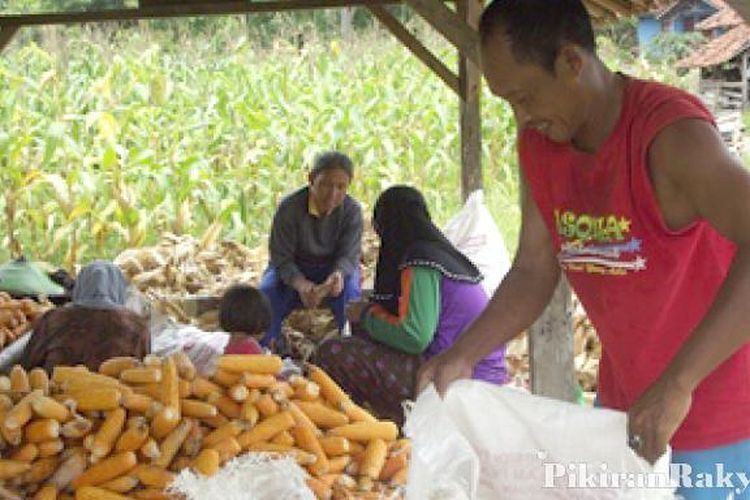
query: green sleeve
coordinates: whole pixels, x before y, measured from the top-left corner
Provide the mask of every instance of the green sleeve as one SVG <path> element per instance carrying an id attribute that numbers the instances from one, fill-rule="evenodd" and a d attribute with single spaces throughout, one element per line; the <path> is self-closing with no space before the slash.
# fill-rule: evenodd
<path id="1" fill-rule="evenodd" d="M 362 324 L 372 338 L 379 342 L 401 351 L 411 354 L 420 354 L 432 343 L 438 323 L 440 308 L 440 287 L 441 275 L 438 271 L 424 267 L 410 267 L 403 270 L 401 275 L 402 291 L 402 300 L 408 298 L 408 304 L 406 310 L 401 310 L 397 316 L 389 313 L 380 306 L 373 306 L 363 317 Z M 408 286 L 408 292 L 404 289 Z"/>

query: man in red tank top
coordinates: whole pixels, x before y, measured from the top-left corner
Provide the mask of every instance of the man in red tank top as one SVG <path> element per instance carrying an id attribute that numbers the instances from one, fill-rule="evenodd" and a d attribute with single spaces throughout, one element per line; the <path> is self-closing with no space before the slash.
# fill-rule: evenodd
<path id="1" fill-rule="evenodd" d="M 470 376 L 474 363 L 530 326 L 547 304 L 563 270 L 597 329 L 603 345 L 598 396 L 602 405 L 628 412 L 629 442 L 640 455 L 653 462 L 671 443 L 674 463 L 687 463 L 696 472 L 712 473 L 714 464 L 735 475 L 735 483 L 722 482 L 723 490 L 697 489 L 683 482 L 679 492 L 687 498 L 725 498 L 730 491 L 738 498 L 750 498 L 750 488 L 738 478 L 750 476 L 750 293 L 750 175 L 723 144 L 710 114 L 698 100 L 681 90 L 611 72 L 597 56 L 590 20 L 581 0 L 495 0 L 484 12 L 480 24 L 482 67 L 490 90 L 511 105 L 518 125 L 522 189 L 522 228 L 515 262 L 484 312 L 451 348 L 426 364 L 420 372 L 420 388 L 432 380 L 442 393 L 453 380 Z"/>

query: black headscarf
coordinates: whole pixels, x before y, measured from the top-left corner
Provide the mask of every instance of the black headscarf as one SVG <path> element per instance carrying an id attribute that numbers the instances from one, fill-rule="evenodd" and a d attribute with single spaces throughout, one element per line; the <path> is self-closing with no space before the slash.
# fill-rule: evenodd
<path id="1" fill-rule="evenodd" d="M 375 229 L 381 241 L 376 270 L 373 300 L 383 306 L 393 314 L 397 314 L 400 291 L 400 273 L 403 268 L 410 266 L 431 267 L 445 276 L 456 280 L 479 284 L 483 277 L 476 267 L 459 251 L 450 242 L 432 222 L 424 199 L 420 192 L 409 186 L 394 186 L 382 192 L 375 205 L 373 218 Z"/>

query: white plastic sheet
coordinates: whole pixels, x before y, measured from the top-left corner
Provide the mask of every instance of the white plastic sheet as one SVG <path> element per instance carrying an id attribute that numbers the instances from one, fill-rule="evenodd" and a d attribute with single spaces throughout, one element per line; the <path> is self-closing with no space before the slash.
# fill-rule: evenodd
<path id="1" fill-rule="evenodd" d="M 404 433 L 412 439 L 412 460 L 407 488 L 407 500 L 462 499 L 503 500 L 528 499 L 620 499 L 637 500 L 674 498 L 669 481 L 669 451 L 653 467 L 633 452 L 626 444 L 626 414 L 617 411 L 590 408 L 532 395 L 517 388 L 498 386 L 475 380 L 463 380 L 453 383 L 442 401 L 432 385 L 420 395 L 407 417 Z"/>
<path id="2" fill-rule="evenodd" d="M 204 375 L 212 373 L 215 361 L 223 352 L 229 341 L 229 334 L 222 332 L 206 332 L 194 326 L 177 323 L 171 320 L 166 320 L 156 328 L 152 328 L 151 333 L 152 337 L 151 348 L 152 353 L 161 356 L 165 356 L 180 350 L 185 351 L 199 372 Z"/>
<path id="3" fill-rule="evenodd" d="M 204 477 L 187 469 L 183 470 L 169 487 L 170 492 L 179 494 L 189 500 L 315 500 L 315 496 L 305 483 L 306 472 L 296 464 L 292 457 L 281 457 L 260 453 L 253 453 L 241 456 L 222 466 L 218 473 L 211 477 Z"/>

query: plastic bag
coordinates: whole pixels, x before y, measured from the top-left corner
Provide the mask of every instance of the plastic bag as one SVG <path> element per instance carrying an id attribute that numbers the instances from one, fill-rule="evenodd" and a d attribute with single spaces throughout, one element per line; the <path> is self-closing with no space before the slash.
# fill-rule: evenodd
<path id="1" fill-rule="evenodd" d="M 4 373 L 8 373 L 15 364 L 21 363 L 25 349 L 31 338 L 34 331 L 27 333 L 17 340 L 6 346 L 0 353 L 0 372 Z"/>
<path id="2" fill-rule="evenodd" d="M 407 500 L 465 499 L 611 499 L 659 499 L 674 498 L 669 479 L 670 452 L 666 453 L 653 467 L 633 452 L 626 444 L 626 414 L 616 411 L 583 407 L 569 403 L 531 395 L 519 388 L 501 387 L 477 380 L 463 380 L 453 383 L 442 401 L 432 385 L 420 395 L 408 414 L 404 428 L 405 434 L 412 439 L 412 458 L 407 486 Z"/>
<path id="3" fill-rule="evenodd" d="M 448 222 L 443 231 L 445 235 L 454 246 L 470 259 L 485 277 L 482 284 L 487 294 L 491 296 L 510 268 L 511 262 L 502 236 L 484 202 L 483 191 L 477 190 L 470 194 L 461 210 Z"/>

